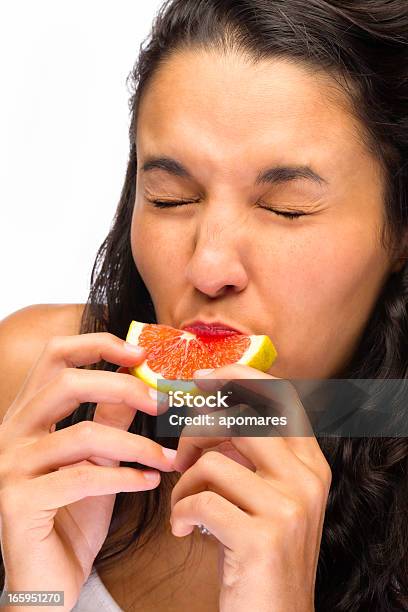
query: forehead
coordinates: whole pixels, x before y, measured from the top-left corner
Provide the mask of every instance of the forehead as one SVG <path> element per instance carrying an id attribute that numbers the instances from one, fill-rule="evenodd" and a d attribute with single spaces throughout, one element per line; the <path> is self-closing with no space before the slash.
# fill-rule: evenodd
<path id="1" fill-rule="evenodd" d="M 200 161 L 200 172 L 213 176 L 222 167 L 222 173 L 234 172 L 238 167 L 241 173 L 253 162 L 258 166 L 273 160 L 278 163 L 290 161 L 307 164 L 312 162 L 319 163 L 322 171 L 330 171 L 341 165 L 346 172 L 347 160 L 355 164 L 355 155 L 364 153 L 360 144 L 358 123 L 348 108 L 346 99 L 329 76 L 282 59 L 272 59 L 254 64 L 244 56 L 233 53 L 226 55 L 200 50 L 178 52 L 159 68 L 142 96 L 137 123 L 137 142 L 138 156 L 160 153 L 177 157 L 197 165 Z"/>

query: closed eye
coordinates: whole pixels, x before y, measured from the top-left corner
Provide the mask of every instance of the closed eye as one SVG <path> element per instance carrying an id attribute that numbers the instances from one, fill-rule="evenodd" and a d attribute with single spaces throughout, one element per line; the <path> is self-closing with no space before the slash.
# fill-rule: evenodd
<path id="1" fill-rule="evenodd" d="M 282 211 L 273 208 L 269 206 L 261 206 L 259 207 L 269 211 L 281 216 L 283 216 L 289 219 L 293 220 L 302 216 L 306 216 L 311 213 L 298 212 Z"/>
<path id="2" fill-rule="evenodd" d="M 155 206 L 160 208 L 173 207 L 180 206 L 192 203 L 196 203 L 198 200 L 197 201 L 185 200 L 168 200 L 148 199 L 148 201 L 152 203 Z"/>
<path id="3" fill-rule="evenodd" d="M 168 200 L 148 199 L 155 207 L 162 208 L 167 208 L 181 206 L 188 204 L 196 203 L 199 201 L 185 200 Z M 261 206 L 261 208 L 293 220 L 302 216 L 307 216 L 307 213 L 299 212 L 280 211 L 266 206 Z"/>

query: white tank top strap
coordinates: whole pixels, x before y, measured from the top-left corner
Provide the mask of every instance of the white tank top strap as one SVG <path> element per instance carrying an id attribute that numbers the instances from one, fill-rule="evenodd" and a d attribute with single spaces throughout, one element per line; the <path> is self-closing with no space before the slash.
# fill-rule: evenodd
<path id="1" fill-rule="evenodd" d="M 71 612 L 124 612 L 122 608 L 115 601 L 103 583 L 97 572 L 95 567 L 93 566 L 92 571 L 87 580 L 82 587 L 78 601 Z"/>

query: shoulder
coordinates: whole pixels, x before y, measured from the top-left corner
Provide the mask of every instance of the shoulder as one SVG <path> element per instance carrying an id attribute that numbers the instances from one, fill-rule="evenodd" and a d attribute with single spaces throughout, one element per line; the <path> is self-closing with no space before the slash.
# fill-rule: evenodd
<path id="1" fill-rule="evenodd" d="M 80 325 L 84 304 L 35 304 L 27 306 L 8 315 L 0 321 L 0 349 L 2 357 L 2 364 L 0 370 L 0 424 L 4 414 L 16 396 L 31 367 L 41 353 L 45 345 L 53 335 L 73 335 L 79 333 Z"/>
<path id="2" fill-rule="evenodd" d="M 2 349 L 7 348 L 16 352 L 20 352 L 20 357 L 24 357 L 27 352 L 31 353 L 48 341 L 53 335 L 70 335 L 79 333 L 80 322 L 84 306 L 83 304 L 35 304 L 24 307 L 10 314 L 0 321 L 0 345 Z"/>

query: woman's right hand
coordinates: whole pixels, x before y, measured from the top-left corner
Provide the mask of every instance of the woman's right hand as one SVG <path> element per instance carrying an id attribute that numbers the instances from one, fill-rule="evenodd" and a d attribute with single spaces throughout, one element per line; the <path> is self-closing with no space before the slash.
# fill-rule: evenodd
<path id="1" fill-rule="evenodd" d="M 127 432 L 137 410 L 157 416 L 157 402 L 148 395 L 148 385 L 126 372 L 128 367 L 141 363 L 146 357 L 145 350 L 126 351 L 124 341 L 112 334 L 103 332 L 52 338 L 29 373 L 19 393 L 7 412 L 0 427 L 0 518 L 2 551 L 6 576 L 5 590 L 21 590 L 64 591 L 64 606 L 58 609 L 70 611 L 78 599 L 81 588 L 91 572 L 94 560 L 108 534 L 116 492 L 152 489 L 160 483 L 160 471 L 173 471 L 173 459 L 165 455 L 161 445 L 145 437 Z M 97 402 L 93 421 L 86 420 L 55 432 L 55 424 L 74 410 L 82 402 Z M 117 372 L 79 369 L 75 366 L 94 364 L 102 359 L 121 366 Z M 119 461 L 134 461 L 157 469 L 152 471 L 119 466 Z M 154 475 L 153 479 L 145 478 L 148 472 Z"/>

